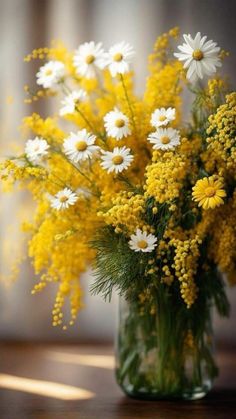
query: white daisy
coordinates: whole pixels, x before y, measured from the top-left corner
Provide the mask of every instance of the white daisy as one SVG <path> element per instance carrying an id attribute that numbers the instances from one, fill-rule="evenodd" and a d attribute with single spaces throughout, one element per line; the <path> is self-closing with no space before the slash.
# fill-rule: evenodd
<path id="1" fill-rule="evenodd" d="M 181 61 L 185 61 L 184 68 L 188 68 L 187 74 L 187 78 L 193 82 L 197 80 L 198 78 L 202 79 L 204 75 L 210 76 L 216 72 L 216 67 L 220 67 L 222 65 L 218 54 L 220 50 L 216 43 L 211 40 L 207 41 L 207 36 L 201 37 L 201 33 L 199 31 L 193 40 L 190 34 L 188 35 L 183 35 L 185 42 L 177 48 L 182 52 L 173 54 Z"/>
<path id="2" fill-rule="evenodd" d="M 134 57 L 135 53 L 132 46 L 129 44 L 123 41 L 123 42 L 118 43 L 113 46 L 109 49 L 108 55 L 107 62 L 110 72 L 113 77 L 117 75 L 118 74 L 123 74 L 128 72 L 129 70 L 129 65 Z"/>
<path id="3" fill-rule="evenodd" d="M 128 168 L 133 160 L 133 156 L 134 155 L 130 154 L 130 149 L 125 147 L 119 148 L 120 147 L 115 147 L 112 152 L 107 151 L 103 151 L 102 159 L 103 161 L 101 165 L 108 173 L 115 172 L 115 173 L 119 173 Z"/>
<path id="4" fill-rule="evenodd" d="M 131 133 L 129 126 L 129 121 L 128 117 L 121 112 L 116 108 L 114 110 L 106 114 L 104 118 L 106 131 L 108 135 L 109 136 L 115 138 L 116 140 L 120 140 L 121 138 L 126 137 Z"/>
<path id="5" fill-rule="evenodd" d="M 64 188 L 64 189 L 60 191 L 54 196 L 50 198 L 52 208 L 58 210 L 62 210 L 66 209 L 70 206 L 74 205 L 78 198 L 78 197 L 72 190 L 68 188 Z"/>
<path id="6" fill-rule="evenodd" d="M 102 43 L 95 44 L 92 40 L 91 42 L 87 42 L 79 46 L 79 48 L 75 51 L 74 60 L 74 65 L 76 69 L 78 75 L 85 77 L 89 79 L 96 77 L 96 67 L 100 69 L 104 68 L 106 64 L 106 55 L 102 47 Z"/>
<path id="7" fill-rule="evenodd" d="M 33 164 L 39 164 L 42 160 L 48 153 L 49 146 L 46 140 L 40 137 L 34 137 L 36 138 L 27 140 L 25 147 L 25 153 L 28 160 Z"/>
<path id="8" fill-rule="evenodd" d="M 69 114 L 72 114 L 75 110 L 76 108 L 79 104 L 81 102 L 85 99 L 86 95 L 86 92 L 82 89 L 81 89 L 77 91 L 74 91 L 64 98 L 61 102 L 62 106 L 63 105 L 59 112 L 61 116 Z"/>
<path id="9" fill-rule="evenodd" d="M 153 251 L 157 245 L 157 239 L 153 234 L 149 234 L 148 235 L 146 231 L 143 232 L 139 229 L 137 229 L 135 233 L 136 234 L 131 235 L 129 243 L 129 247 L 136 252 L 145 252 L 145 253 Z"/>
<path id="10" fill-rule="evenodd" d="M 69 158 L 72 162 L 77 163 L 92 157 L 93 153 L 100 149 L 94 144 L 97 136 L 88 133 L 86 129 L 82 129 L 76 133 L 70 133 L 70 136 L 65 139 L 63 144 L 63 148 L 64 152 Z"/>
<path id="11" fill-rule="evenodd" d="M 157 130 L 149 135 L 148 140 L 153 144 L 153 148 L 155 149 L 159 149 L 164 150 L 172 149 L 178 145 L 179 145 L 180 141 L 180 136 L 179 131 L 172 128 L 158 128 Z"/>
<path id="12" fill-rule="evenodd" d="M 59 61 L 48 61 L 44 66 L 40 67 L 38 72 L 36 75 L 37 80 L 37 84 L 41 85 L 45 88 L 52 88 L 56 86 L 63 78 L 65 75 L 65 67 L 63 63 Z"/>
<path id="13" fill-rule="evenodd" d="M 170 107 L 168 108 L 167 109 L 162 107 L 163 108 L 157 109 L 152 113 L 151 118 L 151 125 L 156 128 L 167 125 L 167 124 L 175 119 L 175 109 Z"/>

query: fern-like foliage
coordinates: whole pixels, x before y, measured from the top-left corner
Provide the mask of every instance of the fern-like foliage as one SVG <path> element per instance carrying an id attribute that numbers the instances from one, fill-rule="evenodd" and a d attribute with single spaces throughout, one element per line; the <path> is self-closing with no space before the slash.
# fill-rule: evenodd
<path id="1" fill-rule="evenodd" d="M 106 299 L 111 300 L 112 292 L 115 289 L 121 295 L 131 298 L 140 293 L 147 285 L 148 278 L 145 275 L 145 271 L 150 253 L 149 255 L 137 253 L 130 249 L 126 238 L 122 235 L 114 234 L 113 228 L 105 227 L 98 232 L 91 244 L 91 245 L 97 252 L 94 270 L 94 274 L 95 280 L 91 288 L 92 294 L 101 294 Z"/>

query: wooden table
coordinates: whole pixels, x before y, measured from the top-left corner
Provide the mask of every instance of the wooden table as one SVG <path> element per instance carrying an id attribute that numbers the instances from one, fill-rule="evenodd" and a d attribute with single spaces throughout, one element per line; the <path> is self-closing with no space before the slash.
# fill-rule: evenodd
<path id="1" fill-rule="evenodd" d="M 233 352 L 224 350 L 219 352 L 218 360 L 221 370 L 221 375 L 216 381 L 214 390 L 204 399 L 192 402 L 147 402 L 126 398 L 115 382 L 113 372 L 113 363 L 112 348 L 103 346 L 61 345 L 36 344 L 32 345 L 14 344 L 2 344 L 0 348 L 0 419 L 95 419 L 128 419 L 132 418 L 163 419 L 206 419 L 231 419 L 236 418 L 236 357 Z"/>

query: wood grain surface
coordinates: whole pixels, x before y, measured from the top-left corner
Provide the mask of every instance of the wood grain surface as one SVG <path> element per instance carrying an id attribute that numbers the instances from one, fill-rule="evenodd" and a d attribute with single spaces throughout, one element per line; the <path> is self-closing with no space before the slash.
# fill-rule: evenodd
<path id="1" fill-rule="evenodd" d="M 196 419 L 231 419 L 236 418 L 236 356 L 232 350 L 222 350 L 218 352 L 218 364 L 220 365 L 221 373 L 215 384 L 214 390 L 204 399 L 192 402 L 179 402 L 161 401 L 155 402 L 141 401 L 128 398 L 124 395 L 115 382 L 113 371 L 113 356 L 111 347 L 101 346 L 36 344 L 32 345 L 16 344 L 1 344 L 0 349 L 0 419 L 26 419 L 30 418 L 39 419 L 118 419 L 142 418 L 153 419 L 183 419 L 187 418 Z"/>

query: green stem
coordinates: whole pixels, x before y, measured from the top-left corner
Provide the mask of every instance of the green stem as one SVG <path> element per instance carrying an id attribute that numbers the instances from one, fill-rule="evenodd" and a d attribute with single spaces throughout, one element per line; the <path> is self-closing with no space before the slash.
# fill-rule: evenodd
<path id="1" fill-rule="evenodd" d="M 86 124 L 90 129 L 94 135 L 99 138 L 104 142 L 106 141 L 106 134 L 101 134 L 98 132 L 96 130 L 84 113 L 82 112 L 78 106 L 77 104 L 75 107 L 76 113 L 77 111 Z M 73 92 L 72 91 L 64 82 L 60 85 L 62 86 L 62 90 L 65 94 L 69 94 Z"/>
<path id="2" fill-rule="evenodd" d="M 205 317 L 200 325 L 197 316 L 193 316 L 187 309 L 183 309 L 182 302 L 173 300 L 173 295 L 169 294 L 169 289 L 160 283 L 156 293 L 157 314 L 153 315 L 149 314 L 148 307 L 140 314 L 139 302 L 133 301 L 128 303 L 128 310 L 121 324 L 119 339 L 120 350 L 119 361 L 120 366 L 117 372 L 118 381 L 124 389 L 133 395 L 150 398 L 194 398 L 196 393 L 207 391 L 208 382 L 216 376 L 216 369 L 209 344 L 206 338 L 210 317 L 207 300 L 205 310 L 201 315 Z M 186 337 L 193 320 L 195 333 L 193 349 L 189 348 Z M 148 357 L 153 352 L 156 356 L 149 365 Z M 202 376 L 202 368 L 208 372 L 207 383 L 205 373 Z"/>
<path id="3" fill-rule="evenodd" d="M 96 191 L 97 192 L 89 191 L 95 196 L 100 197 L 100 193 L 97 187 L 94 183 L 83 171 L 79 169 L 80 168 L 69 159 L 67 157 L 64 153 L 62 153 L 60 149 L 55 149 L 55 153 L 56 152 L 62 156 L 70 165 L 78 171 L 81 175 L 82 176 L 89 182 L 93 189 L 94 187 Z"/>
<path id="4" fill-rule="evenodd" d="M 135 121 L 135 118 L 131 102 L 129 98 L 128 92 L 126 87 L 123 75 L 124 74 L 120 74 L 120 77 L 123 88 L 125 95 L 126 100 L 129 108 L 130 113 L 135 134 L 137 133 Z"/>

